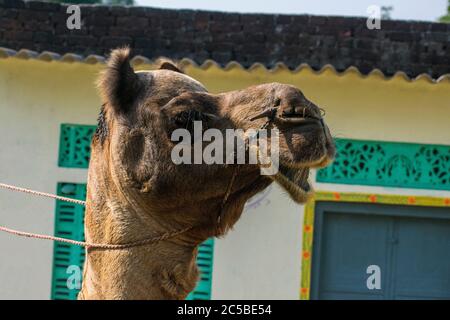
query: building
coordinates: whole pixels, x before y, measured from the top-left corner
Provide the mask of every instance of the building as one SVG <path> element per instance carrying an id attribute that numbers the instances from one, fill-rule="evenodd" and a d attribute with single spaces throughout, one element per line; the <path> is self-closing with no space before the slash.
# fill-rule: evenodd
<path id="1" fill-rule="evenodd" d="M 364 18 L 243 14 L 132 7 L 82 6 L 82 30 L 66 30 L 66 6 L 31 1 L 2 0 L 0 6 L 0 182 L 78 198 L 84 197 L 90 138 L 95 127 L 100 103 L 93 84 L 109 49 L 129 43 L 138 55 L 132 61 L 136 69 L 154 68 L 154 59 L 162 55 L 181 60 L 185 72 L 205 84 L 211 92 L 227 91 L 265 82 L 282 82 L 296 85 L 310 99 L 327 110 L 326 119 L 337 139 L 338 155 L 333 166 L 310 175 L 317 193 L 315 200 L 303 206 L 296 205 L 275 185 L 249 202 L 241 220 L 225 239 L 211 240 L 202 247 L 203 276 L 193 298 L 215 299 L 402 298 L 450 298 L 450 99 L 450 25 L 424 22 L 382 21 L 382 30 L 367 30 Z M 76 297 L 76 289 L 67 289 L 67 265 L 80 265 L 84 258 L 82 250 L 49 242 L 14 237 L 0 233 L 0 298 L 46 299 L 50 297 L 64 299 Z M 77 238 L 83 237 L 83 208 L 7 191 L 0 191 L 0 224 L 26 231 Z M 381 270 L 381 290 L 366 287 L 373 265 Z"/>

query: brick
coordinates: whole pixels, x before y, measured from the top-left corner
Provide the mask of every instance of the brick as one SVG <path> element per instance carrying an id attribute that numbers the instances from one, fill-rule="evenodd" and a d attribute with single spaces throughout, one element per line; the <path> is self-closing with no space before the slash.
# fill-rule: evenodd
<path id="1" fill-rule="evenodd" d="M 14 19 L 17 18 L 19 10 L 17 9 L 12 8 L 10 9 L 4 9 L 0 8 L 0 17 L 6 18 L 10 18 Z"/>
<path id="2" fill-rule="evenodd" d="M 292 19 L 292 16 L 288 15 L 276 15 L 275 20 L 277 25 L 278 24 L 287 24 L 291 23 Z"/>
<path id="3" fill-rule="evenodd" d="M 413 33 L 405 32 L 399 32 L 395 31 L 387 34 L 387 38 L 388 38 L 393 41 L 394 41 L 410 42 L 414 40 L 414 35 Z"/>
<path id="4" fill-rule="evenodd" d="M 21 27 L 21 22 L 15 19 L 11 18 L 4 18 L 0 19 L 0 29 L 8 30 L 15 29 L 20 29 Z"/>
<path id="5" fill-rule="evenodd" d="M 91 46 L 97 44 L 97 40 L 95 37 L 82 35 L 75 35 L 68 38 L 68 45 L 73 46 L 83 46 L 81 45 Z"/>
<path id="6" fill-rule="evenodd" d="M 148 18 L 144 17 L 139 17 L 135 19 L 134 19 L 133 23 L 129 24 L 125 24 L 124 26 L 120 26 L 125 29 L 130 27 L 134 29 L 138 28 L 141 29 L 148 28 L 149 26 L 149 22 Z M 118 24 L 119 26 L 119 21 Z"/>
<path id="7" fill-rule="evenodd" d="M 29 31 L 20 31 L 16 29 L 14 30 L 12 30 L 5 32 L 4 37 L 5 40 L 23 41 L 27 41 L 32 40 L 33 36 L 33 32 Z"/>
<path id="8" fill-rule="evenodd" d="M 118 6 L 111 6 L 109 10 L 111 16 L 124 16 L 128 15 L 129 9 L 128 7 Z"/>
<path id="9" fill-rule="evenodd" d="M 132 38 L 128 37 L 102 37 L 100 40 L 100 45 L 104 46 L 108 48 L 112 48 L 121 46 L 132 43 Z"/>
<path id="10" fill-rule="evenodd" d="M 241 16 L 240 21 L 243 25 L 248 24 L 253 24 L 261 22 L 262 17 L 260 16 L 262 15 L 254 14 L 245 14 Z"/>
<path id="11" fill-rule="evenodd" d="M 17 8 L 22 9 L 20 8 L 25 8 L 25 2 L 18 0 L 2 0 L 1 6 L 5 8 Z"/>
<path id="12" fill-rule="evenodd" d="M 84 18 L 86 22 L 87 25 L 98 26 L 105 27 L 114 25 L 115 21 L 115 18 L 111 16 L 106 16 L 95 13 L 96 14 L 89 15 L 85 18 L 82 13 L 82 20 Z"/>
<path id="13" fill-rule="evenodd" d="M 60 4 L 56 3 L 47 2 L 35 1 L 28 1 L 26 2 L 25 3 L 25 8 L 28 8 L 32 10 L 43 11 L 49 12 L 53 11 L 55 12 L 59 11 L 60 7 Z"/>
<path id="14" fill-rule="evenodd" d="M 209 12 L 205 11 L 196 11 L 194 14 L 194 20 L 197 21 L 201 21 L 206 22 L 210 20 L 209 16 L 210 16 Z"/>
<path id="15" fill-rule="evenodd" d="M 51 33 L 43 32 L 35 32 L 33 35 L 33 41 L 46 43 L 50 42 L 52 38 L 52 34 Z"/>
<path id="16" fill-rule="evenodd" d="M 215 50 L 212 54 L 212 59 L 224 65 L 225 64 L 231 60 L 232 55 L 230 51 L 222 52 L 216 52 Z"/>
<path id="17" fill-rule="evenodd" d="M 443 23 L 434 23 L 432 24 L 431 25 L 431 31 L 434 32 L 447 32 L 448 28 L 447 30 L 448 25 Z"/>
<path id="18" fill-rule="evenodd" d="M 83 8 L 88 8 L 90 9 L 86 10 L 95 15 L 102 16 L 108 16 L 110 15 L 112 6 L 108 6 L 96 4 L 92 5 L 90 5 Z"/>

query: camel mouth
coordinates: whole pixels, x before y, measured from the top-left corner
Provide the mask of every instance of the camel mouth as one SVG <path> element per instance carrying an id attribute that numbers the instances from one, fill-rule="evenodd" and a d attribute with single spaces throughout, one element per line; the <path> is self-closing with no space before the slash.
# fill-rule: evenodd
<path id="1" fill-rule="evenodd" d="M 284 189 L 285 189 L 293 200 L 298 203 L 303 203 L 307 201 L 313 196 L 314 192 L 312 187 L 308 179 L 310 169 L 306 167 L 297 168 L 285 165 L 280 163 L 278 173 L 271 178 L 280 185 Z"/>

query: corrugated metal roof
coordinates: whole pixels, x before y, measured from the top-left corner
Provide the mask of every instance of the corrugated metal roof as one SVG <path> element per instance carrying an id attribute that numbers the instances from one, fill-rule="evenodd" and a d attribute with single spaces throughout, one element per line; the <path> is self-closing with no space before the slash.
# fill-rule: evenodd
<path id="1" fill-rule="evenodd" d="M 178 62 L 182 67 L 191 66 L 205 70 L 213 66 L 226 71 L 236 69 L 236 68 L 249 71 L 250 72 L 257 69 L 262 69 L 268 72 L 276 72 L 280 70 L 287 70 L 294 74 L 308 68 L 312 72 L 319 75 L 327 71 L 331 71 L 337 75 L 342 76 L 351 73 L 356 73 L 362 78 L 366 78 L 374 76 L 382 77 L 386 80 L 399 77 L 409 82 L 424 80 L 430 83 L 437 83 L 446 82 L 450 83 L 450 74 L 441 75 L 438 79 L 433 79 L 429 74 L 423 73 L 411 79 L 405 72 L 399 71 L 392 76 L 386 76 L 383 72 L 378 69 L 374 69 L 367 75 L 362 74 L 354 65 L 339 73 L 332 65 L 328 64 L 323 66 L 320 70 L 316 71 L 309 65 L 305 63 L 300 64 L 295 70 L 291 70 L 282 62 L 275 64 L 274 68 L 268 69 L 263 63 L 254 63 L 249 68 L 245 68 L 239 63 L 235 61 L 231 61 L 227 65 L 223 67 L 218 63 L 212 60 L 207 60 L 200 65 L 188 58 L 183 58 Z M 18 51 L 8 48 L 0 47 L 0 58 L 7 58 L 12 57 L 22 59 L 35 59 L 48 62 L 56 61 L 66 63 L 73 63 L 75 62 L 89 64 L 104 64 L 107 58 L 99 55 L 92 55 L 84 56 L 72 53 L 67 53 L 63 55 L 47 51 L 39 52 L 26 49 L 22 49 Z M 132 58 L 131 62 L 134 66 L 139 65 L 150 65 L 155 63 L 159 59 L 153 60 L 137 55 Z"/>

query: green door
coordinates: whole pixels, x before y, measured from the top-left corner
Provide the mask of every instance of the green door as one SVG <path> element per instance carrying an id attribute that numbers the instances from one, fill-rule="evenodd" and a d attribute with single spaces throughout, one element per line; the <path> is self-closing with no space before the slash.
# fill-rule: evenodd
<path id="1" fill-rule="evenodd" d="M 450 299 L 450 209 L 407 206 L 318 202 L 316 208 L 316 223 L 314 236 L 312 286 L 311 298 L 316 299 Z M 368 289 L 367 280 L 373 273 L 367 273 L 367 268 L 374 265 L 380 268 L 380 288 Z"/>

